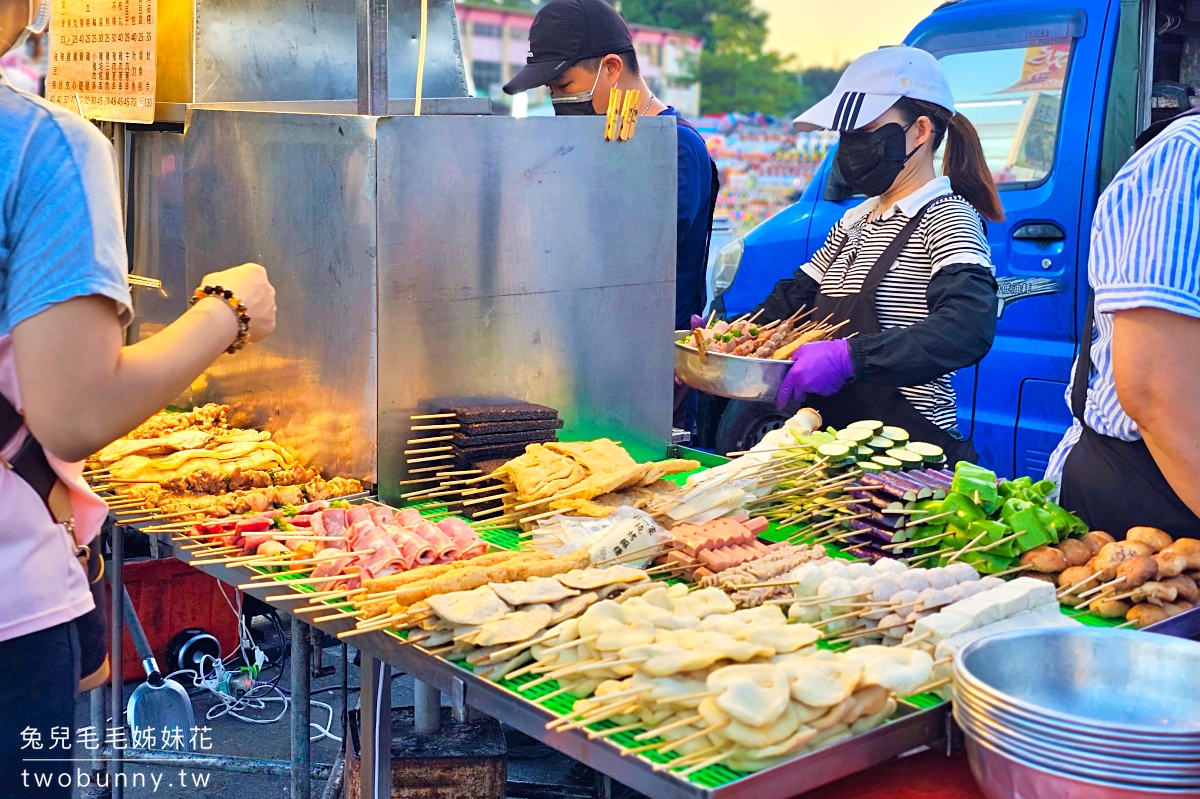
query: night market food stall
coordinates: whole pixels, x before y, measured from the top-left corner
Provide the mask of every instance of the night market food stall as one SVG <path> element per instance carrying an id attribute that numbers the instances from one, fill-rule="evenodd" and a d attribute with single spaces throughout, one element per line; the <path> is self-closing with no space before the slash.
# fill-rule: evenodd
<path id="1" fill-rule="evenodd" d="M 139 335 L 152 334 L 207 271 L 249 259 L 268 264 L 283 311 L 275 337 L 216 363 L 185 401 L 94 456 L 88 474 L 125 526 L 134 526 L 174 557 L 290 615 L 294 664 L 308 662 L 306 625 L 336 635 L 363 653 L 360 796 L 389 785 L 390 668 L 417 679 L 417 730 L 436 730 L 442 693 L 461 719 L 474 707 L 646 794 L 657 797 L 789 796 L 947 739 L 955 655 L 992 631 L 1122 626 L 1195 631 L 1200 552 L 1158 530 L 1130 530 L 1124 541 L 1091 530 L 1049 498 L 1051 486 L 947 461 L 938 448 L 868 419 L 835 431 L 806 409 L 750 451 L 726 460 L 675 446 L 670 425 L 672 354 L 672 315 L 674 125 L 667 119 L 636 120 L 636 136 L 604 136 L 635 121 L 492 118 L 466 95 L 448 3 L 433 2 L 423 25 L 417 10 L 360 19 L 356 84 L 350 18 L 329 9 L 335 85 L 314 97 L 312 77 L 269 70 L 281 83 L 248 80 L 240 49 L 199 35 L 223 12 L 197 4 L 185 86 L 206 87 L 160 109 L 185 127 L 117 130 L 126 146 L 134 272 L 167 288 L 167 298 L 138 292 Z M 745 318 L 692 332 L 696 357 L 760 359 L 829 334 L 816 320 L 794 319 L 773 328 Z M 309 796 L 307 671 L 293 668 L 293 795 Z M 411 49 L 387 54 L 388 25 L 413 33 Z M 262 20 L 240 12 L 222 22 L 236 31 Z M 122 535 L 114 537 L 112 577 L 120 587 Z M 119 663 L 120 613 L 114 613 L 114 659 Z"/>

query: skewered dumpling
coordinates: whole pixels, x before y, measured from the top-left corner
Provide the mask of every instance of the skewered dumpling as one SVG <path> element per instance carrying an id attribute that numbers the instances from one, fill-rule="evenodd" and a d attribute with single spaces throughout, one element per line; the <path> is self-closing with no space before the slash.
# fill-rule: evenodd
<path id="1" fill-rule="evenodd" d="M 863 671 L 863 666 L 838 660 L 802 656 L 777 659 L 776 664 L 784 671 L 792 698 L 801 703 L 817 708 L 833 707 L 848 698 L 858 684 Z"/>
<path id="2" fill-rule="evenodd" d="M 721 692 L 715 699 L 717 706 L 731 717 L 751 727 L 760 727 L 772 723 L 783 714 L 790 702 L 790 691 L 787 676 L 780 667 L 770 664 L 726 666 L 709 673 L 706 683 L 709 690 Z"/>
<path id="3" fill-rule="evenodd" d="M 925 651 L 920 649 L 877 646 L 866 646 L 844 652 L 842 656 L 847 662 L 862 666 L 863 670 L 860 685 L 880 686 L 901 696 L 907 696 L 929 680 L 933 669 L 933 658 Z M 865 715 L 873 714 L 879 708 L 875 708 Z"/>

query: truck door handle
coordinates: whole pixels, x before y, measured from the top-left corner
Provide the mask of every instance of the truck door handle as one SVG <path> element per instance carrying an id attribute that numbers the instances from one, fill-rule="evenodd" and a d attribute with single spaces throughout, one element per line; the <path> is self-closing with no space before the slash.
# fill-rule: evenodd
<path id="1" fill-rule="evenodd" d="M 1018 240 L 1061 241 L 1067 238 L 1064 230 L 1055 223 L 1028 223 L 1020 226 L 1013 232 L 1012 237 Z"/>

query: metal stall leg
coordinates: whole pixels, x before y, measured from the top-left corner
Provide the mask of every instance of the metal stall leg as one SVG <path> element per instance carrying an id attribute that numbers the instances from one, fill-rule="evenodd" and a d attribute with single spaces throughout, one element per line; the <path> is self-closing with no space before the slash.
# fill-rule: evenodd
<path id="1" fill-rule="evenodd" d="M 441 693 L 435 688 L 418 680 L 414 680 L 414 727 L 417 734 L 424 735 L 436 734 L 440 731 L 442 719 L 441 708 Z"/>
<path id="2" fill-rule="evenodd" d="M 123 531 L 114 525 L 111 535 L 111 562 L 109 571 L 111 580 L 111 635 L 110 646 L 111 678 L 110 699 L 111 729 L 121 729 L 124 721 L 123 716 L 122 650 L 123 646 L 123 600 L 124 596 L 123 577 Z M 123 778 L 118 778 L 123 769 L 120 750 L 114 746 L 113 757 L 108 761 L 109 781 L 112 799 L 123 799 Z M 184 731 L 184 735 L 190 735 L 192 731 Z"/>
<path id="3" fill-rule="evenodd" d="M 291 791 L 290 796 L 294 799 L 311 799 L 310 743 L 310 724 L 311 714 L 310 693 L 310 662 L 311 644 L 308 628 L 295 616 L 291 616 L 291 627 Z"/>
<path id="4" fill-rule="evenodd" d="M 391 667 L 362 652 L 360 703 L 360 799 L 390 799 L 391 791 Z"/>

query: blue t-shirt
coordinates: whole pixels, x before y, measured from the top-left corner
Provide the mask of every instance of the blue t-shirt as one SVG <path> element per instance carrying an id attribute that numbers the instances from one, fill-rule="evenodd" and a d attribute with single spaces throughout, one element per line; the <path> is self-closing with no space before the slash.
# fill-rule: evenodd
<path id="1" fill-rule="evenodd" d="M 688 329 L 691 315 L 703 313 L 706 297 L 706 279 L 707 267 L 705 256 L 708 242 L 712 185 L 713 181 L 711 162 L 704 140 L 695 130 L 685 124 L 678 124 L 678 193 L 677 216 L 677 254 L 676 329 Z M 669 107 L 661 114 L 681 117 L 674 108 Z"/>
<path id="2" fill-rule="evenodd" d="M 129 321 L 131 302 L 126 281 L 127 263 L 114 151 L 109 141 L 93 126 L 67 110 L 15 89 L 0 77 L 0 188 L 3 198 L 3 213 L 0 217 L 0 335 L 8 335 L 16 325 L 58 303 L 81 296 L 101 295 L 115 300 L 124 323 Z"/>

